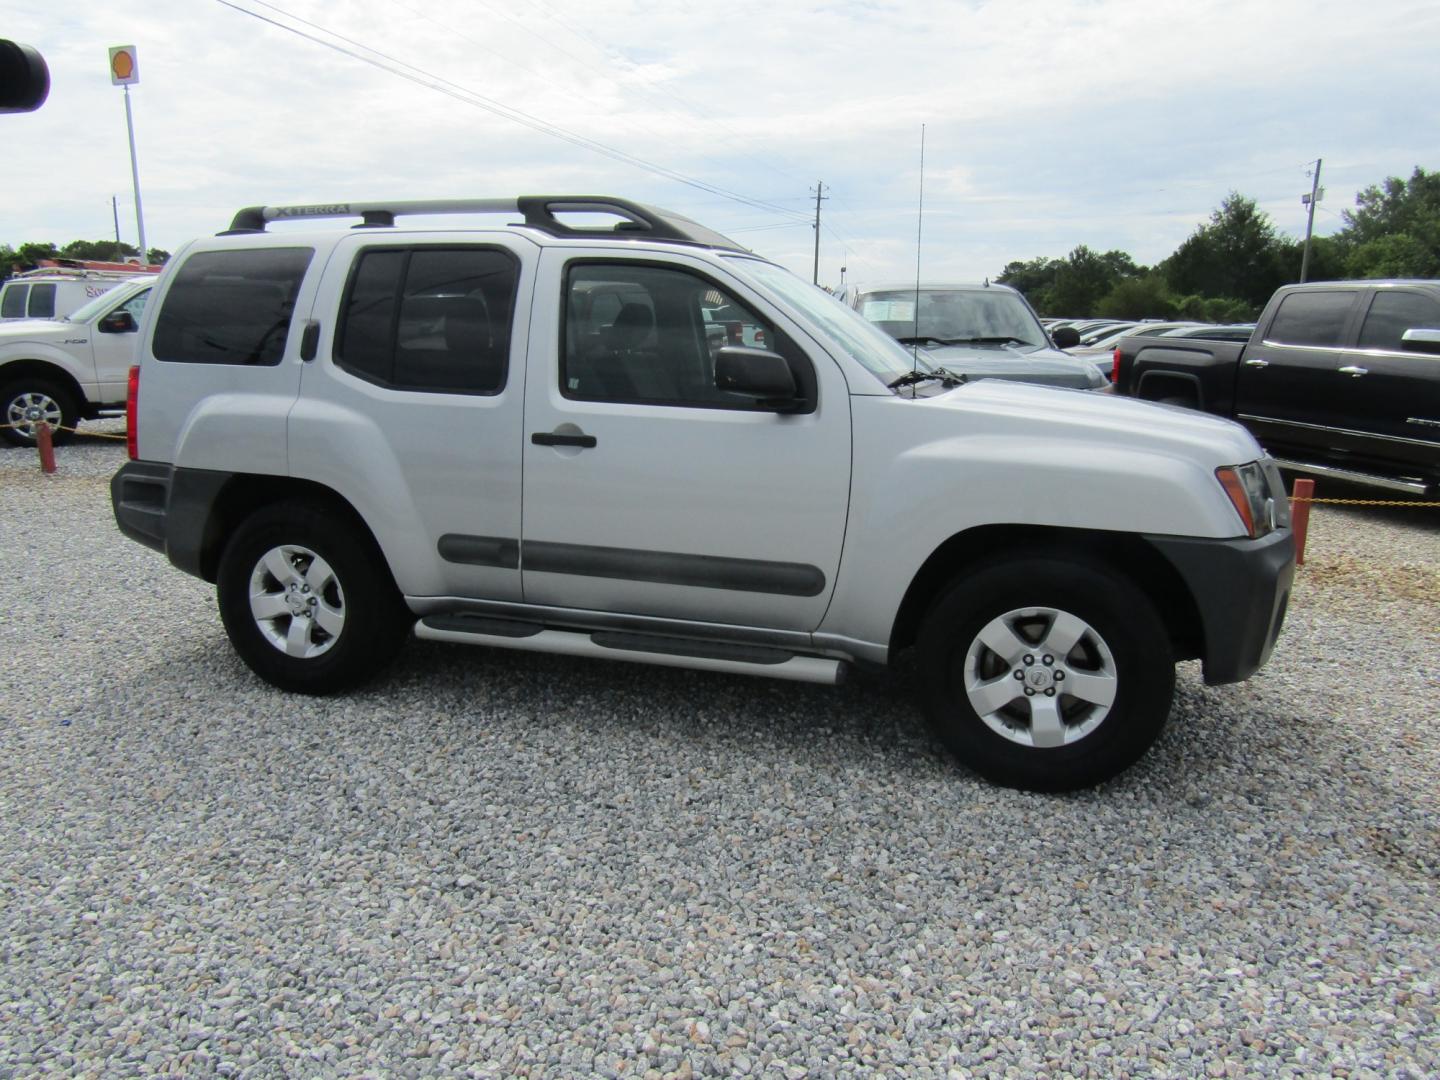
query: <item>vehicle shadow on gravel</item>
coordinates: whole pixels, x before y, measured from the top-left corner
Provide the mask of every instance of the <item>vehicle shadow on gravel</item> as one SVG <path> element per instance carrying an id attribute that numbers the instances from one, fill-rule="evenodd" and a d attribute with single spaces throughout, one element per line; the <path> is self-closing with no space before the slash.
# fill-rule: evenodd
<path id="1" fill-rule="evenodd" d="M 1232 762 L 1245 753 L 1230 703 L 1199 682 L 1199 664 L 1183 665 L 1175 711 L 1157 743 L 1137 765 L 1099 788 L 1052 795 L 1012 792 L 993 786 L 955 761 L 930 733 L 913 690 L 913 656 L 903 655 L 894 670 L 855 669 L 840 687 L 431 642 L 409 641 L 391 667 L 361 689 L 334 697 L 308 698 L 278 691 L 257 680 L 219 639 L 177 663 L 151 669 L 145 681 L 205 684 L 217 700 L 246 698 L 275 719 L 261 722 L 255 736 L 263 739 L 267 728 L 299 721 L 324 739 L 336 734 L 361 742 L 383 732 L 385 741 L 419 749 L 443 727 L 448 737 L 463 735 L 482 748 L 488 741 L 539 736 L 559 754 L 582 755 L 612 744 L 635 751 L 637 744 L 656 741 L 679 748 L 682 756 L 746 760 L 758 769 L 781 767 L 832 773 L 858 769 L 902 787 L 933 786 L 1000 793 L 1027 800 L 1067 802 L 1106 799 L 1112 791 L 1172 805 L 1203 805 L 1216 763 Z"/>

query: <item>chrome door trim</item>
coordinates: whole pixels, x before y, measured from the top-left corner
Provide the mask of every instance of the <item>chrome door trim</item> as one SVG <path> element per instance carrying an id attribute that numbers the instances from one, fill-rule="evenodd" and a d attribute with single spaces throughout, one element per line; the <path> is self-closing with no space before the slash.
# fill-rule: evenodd
<path id="1" fill-rule="evenodd" d="M 1376 439 L 1424 447 L 1432 447 L 1436 444 L 1434 440 L 1415 439 L 1323 425 L 1248 414 L 1237 414 L 1237 419 L 1248 421 L 1294 427 L 1364 438 Z"/>

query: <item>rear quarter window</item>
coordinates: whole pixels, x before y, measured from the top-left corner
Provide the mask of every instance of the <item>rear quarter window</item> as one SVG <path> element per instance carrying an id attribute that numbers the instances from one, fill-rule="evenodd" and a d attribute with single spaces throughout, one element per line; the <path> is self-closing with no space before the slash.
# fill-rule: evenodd
<path id="1" fill-rule="evenodd" d="M 53 283 L 38 283 L 32 286 L 28 307 L 29 317 L 49 319 L 54 317 L 56 309 L 56 296 L 57 286 Z"/>
<path id="2" fill-rule="evenodd" d="M 6 287 L 0 297 L 0 318 L 15 319 L 26 317 L 26 304 L 30 288 L 29 284 L 17 284 Z"/>
<path id="3" fill-rule="evenodd" d="M 152 351 L 158 360 L 170 362 L 276 366 L 283 355 L 295 312 L 295 301 L 314 251 L 307 246 L 202 252 L 191 256 L 180 268 L 157 315 Z"/>

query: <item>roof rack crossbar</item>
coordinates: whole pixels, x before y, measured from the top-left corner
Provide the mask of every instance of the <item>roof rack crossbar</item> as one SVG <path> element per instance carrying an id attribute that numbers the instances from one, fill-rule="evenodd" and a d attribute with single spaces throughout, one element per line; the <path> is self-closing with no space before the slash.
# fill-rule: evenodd
<path id="1" fill-rule="evenodd" d="M 594 237 L 601 234 L 619 238 L 669 241 L 744 251 L 743 247 L 725 237 L 679 215 L 619 198 L 604 196 L 568 195 L 560 196 L 523 196 L 507 199 L 474 199 L 347 203 L 288 206 L 257 206 L 244 208 L 235 214 L 229 229 L 219 235 L 265 232 L 268 222 L 277 220 L 361 217 L 361 227 L 382 227 L 393 224 L 397 216 L 520 213 L 526 225 L 556 237 Z M 603 214 L 620 220 L 597 227 L 579 227 L 559 221 L 558 214 Z"/>

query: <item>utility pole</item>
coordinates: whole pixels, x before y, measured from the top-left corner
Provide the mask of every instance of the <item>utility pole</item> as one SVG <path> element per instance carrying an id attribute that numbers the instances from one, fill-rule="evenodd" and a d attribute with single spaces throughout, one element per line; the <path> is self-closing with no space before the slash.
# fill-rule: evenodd
<path id="1" fill-rule="evenodd" d="M 1312 190 L 1308 196 L 1302 196 L 1302 203 L 1308 206 L 1307 226 L 1302 258 L 1302 265 L 1299 279 L 1302 284 L 1307 281 L 1308 265 L 1310 255 L 1315 205 L 1321 193 L 1319 184 L 1322 159 L 1316 159 L 1312 183 Z"/>
<path id="2" fill-rule="evenodd" d="M 114 222 L 114 226 L 116 242 L 116 252 L 115 261 L 120 262 L 124 261 L 120 231 L 118 220 L 118 197 L 112 194 L 112 214 Z"/>
<path id="3" fill-rule="evenodd" d="M 820 234 L 820 224 L 821 202 L 827 197 L 823 195 L 823 180 L 817 182 L 817 188 L 815 189 L 816 203 L 814 229 L 815 234 L 814 249 L 814 262 L 812 274 L 812 284 L 818 285 L 818 269 Z"/>

